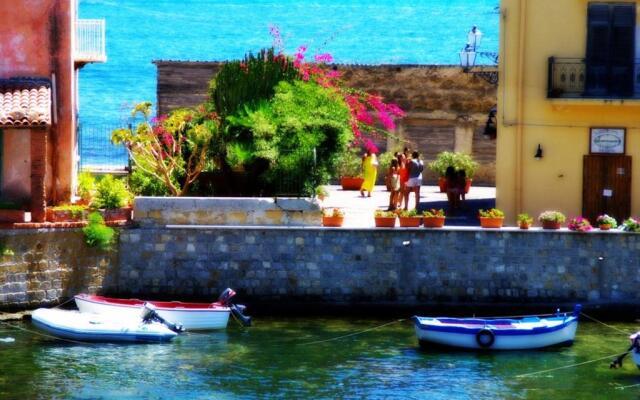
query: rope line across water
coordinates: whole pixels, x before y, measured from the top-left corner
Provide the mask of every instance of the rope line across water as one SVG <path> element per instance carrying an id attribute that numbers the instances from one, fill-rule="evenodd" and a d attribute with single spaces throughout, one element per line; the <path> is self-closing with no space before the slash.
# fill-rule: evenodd
<path id="1" fill-rule="evenodd" d="M 372 331 L 394 324 L 406 321 L 406 319 L 399 319 L 387 323 L 370 328 L 363 330 L 344 335 L 323 340 L 320 340 L 309 342 L 297 344 L 299 346 L 306 346 L 310 345 L 324 343 L 343 339 L 345 338 L 354 336 L 366 333 Z"/>
<path id="2" fill-rule="evenodd" d="M 627 332 L 613 326 L 607 324 L 601 321 L 582 312 L 580 314 L 585 317 L 589 319 L 606 327 L 628 336 L 632 334 L 634 333 Z"/>
<path id="3" fill-rule="evenodd" d="M 596 359 L 578 363 L 563 366 L 554 368 L 537 371 L 529 373 L 521 374 L 515 376 L 515 378 L 524 378 L 544 373 L 553 372 L 559 370 L 571 368 L 589 364 L 609 359 L 614 358 L 626 353 L 626 352 L 620 353 L 606 356 Z"/>

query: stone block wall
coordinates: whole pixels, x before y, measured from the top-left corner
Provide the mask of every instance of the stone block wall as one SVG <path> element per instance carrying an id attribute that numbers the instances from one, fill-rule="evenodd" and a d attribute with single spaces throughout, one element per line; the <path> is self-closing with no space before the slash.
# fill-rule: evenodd
<path id="1" fill-rule="evenodd" d="M 61 299 L 83 292 L 95 293 L 102 290 L 103 279 L 109 272 L 110 267 L 117 265 L 118 252 L 107 253 L 85 246 L 82 230 L 60 229 L 43 229 L 41 230 L 0 230 L 0 244 L 13 252 L 14 256 L 5 256 L 0 259 L 0 309 L 7 309 L 33 307 L 57 302 Z"/>
<path id="2" fill-rule="evenodd" d="M 475 180 L 476 184 L 495 185 L 495 140 L 483 137 L 484 128 L 490 109 L 497 104 L 497 87 L 474 75 L 462 72 L 461 68 L 456 66 L 414 65 L 335 65 L 336 69 L 340 70 L 346 83 L 357 88 L 382 95 L 387 101 L 397 103 L 407 112 L 407 116 L 399 123 L 396 135 L 404 139 L 399 142 L 392 140 L 378 142 L 380 148 L 393 150 L 407 146 L 420 151 L 427 162 L 433 160 L 438 152 L 448 150 L 460 150 L 461 144 L 456 142 L 456 136 L 465 143 L 463 150 L 471 153 L 480 164 Z M 194 106 L 206 100 L 210 81 L 220 68 L 221 62 L 167 61 L 154 61 L 158 71 L 157 95 L 158 112 L 163 114 L 177 108 Z M 434 183 L 438 177 L 426 170 L 425 182 Z M 461 129 L 464 133 L 465 138 L 460 136 Z"/>
<path id="3" fill-rule="evenodd" d="M 535 231 L 459 229 L 430 230 L 420 229 L 376 229 L 268 228 L 231 227 L 221 228 L 131 229 L 121 234 L 119 271 L 105 280 L 104 291 L 111 294 L 156 297 L 213 299 L 226 287 L 235 288 L 247 302 L 317 302 L 329 304 L 388 304 L 402 306 L 448 304 L 567 304 L 571 303 L 640 305 L 639 274 L 640 235 Z"/>
<path id="4" fill-rule="evenodd" d="M 134 204 L 134 213 L 136 221 L 142 226 L 187 225 L 229 225 L 242 226 L 246 225 L 261 226 L 320 226 L 323 218 L 319 204 L 309 199 L 275 198 L 204 198 L 136 197 Z"/>

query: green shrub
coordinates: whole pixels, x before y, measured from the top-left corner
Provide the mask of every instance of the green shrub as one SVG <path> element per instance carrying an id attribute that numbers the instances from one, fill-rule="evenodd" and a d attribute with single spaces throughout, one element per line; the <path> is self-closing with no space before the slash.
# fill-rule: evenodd
<path id="1" fill-rule="evenodd" d="M 474 161 L 470 155 L 464 153 L 444 151 L 438 154 L 435 160 L 428 165 L 431 170 L 443 178 L 446 174 L 447 167 L 453 167 L 457 171 L 464 170 L 466 177 L 471 179 L 474 175 L 479 165 Z"/>
<path id="2" fill-rule="evenodd" d="M 338 157 L 338 164 L 336 178 L 345 177 L 360 177 L 362 174 L 362 157 L 360 153 L 361 152 L 360 148 L 356 147 L 352 147 L 342 152 Z"/>
<path id="3" fill-rule="evenodd" d="M 83 200 L 87 201 L 91 201 L 95 190 L 95 177 L 91 173 L 87 172 L 83 172 L 78 175 L 78 184 L 77 193 L 79 197 Z"/>
<path id="4" fill-rule="evenodd" d="M 106 175 L 96 184 L 96 197 L 93 204 L 96 208 L 107 209 L 115 209 L 124 207 L 128 205 L 131 199 L 131 195 L 127 188 L 125 183 L 123 180 L 114 178 L 112 175 Z"/>
<path id="5" fill-rule="evenodd" d="M 170 193 L 165 183 L 156 177 L 137 168 L 134 168 L 129 179 L 129 184 L 133 194 L 141 196 L 169 196 Z"/>
<path id="6" fill-rule="evenodd" d="M 85 236 L 85 243 L 89 246 L 98 248 L 106 251 L 110 250 L 116 238 L 116 233 L 114 229 L 105 225 L 104 220 L 98 212 L 92 212 L 88 218 L 89 222 L 87 226 L 82 229 Z"/>
<path id="7" fill-rule="evenodd" d="M 73 217 L 77 217 L 82 215 L 87 209 L 87 206 L 81 205 L 77 205 L 67 204 L 65 205 L 61 205 L 53 207 L 52 206 L 52 210 L 57 211 L 65 211 L 70 213 Z"/>

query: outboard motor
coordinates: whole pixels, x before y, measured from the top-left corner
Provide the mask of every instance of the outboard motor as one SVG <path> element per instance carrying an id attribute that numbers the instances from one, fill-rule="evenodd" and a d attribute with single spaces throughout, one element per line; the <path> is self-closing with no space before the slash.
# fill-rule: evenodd
<path id="1" fill-rule="evenodd" d="M 154 321 L 158 322 L 165 325 L 169 329 L 174 332 L 179 333 L 185 332 L 183 326 L 179 323 L 172 323 L 168 321 L 161 317 L 156 311 L 156 307 L 152 304 L 145 302 L 142 307 L 141 316 L 143 323 L 150 323 Z"/>
<path id="2" fill-rule="evenodd" d="M 231 298 L 235 296 L 236 292 L 230 288 L 226 288 L 219 297 L 218 302 L 222 305 L 230 308 L 231 312 L 236 319 L 241 322 L 243 326 L 247 327 L 251 326 L 251 316 L 245 316 L 244 312 L 246 308 L 244 305 L 236 305 L 231 302 Z"/>

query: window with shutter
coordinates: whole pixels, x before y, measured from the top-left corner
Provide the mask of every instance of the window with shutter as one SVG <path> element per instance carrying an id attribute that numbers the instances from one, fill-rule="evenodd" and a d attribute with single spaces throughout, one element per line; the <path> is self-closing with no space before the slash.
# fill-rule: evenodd
<path id="1" fill-rule="evenodd" d="M 634 87 L 635 26 L 636 14 L 635 4 L 629 3 L 615 3 L 611 4 L 591 3 L 588 10 L 588 29 L 586 67 L 587 72 L 586 81 L 586 96 L 614 96 L 627 97 L 633 95 Z"/>

